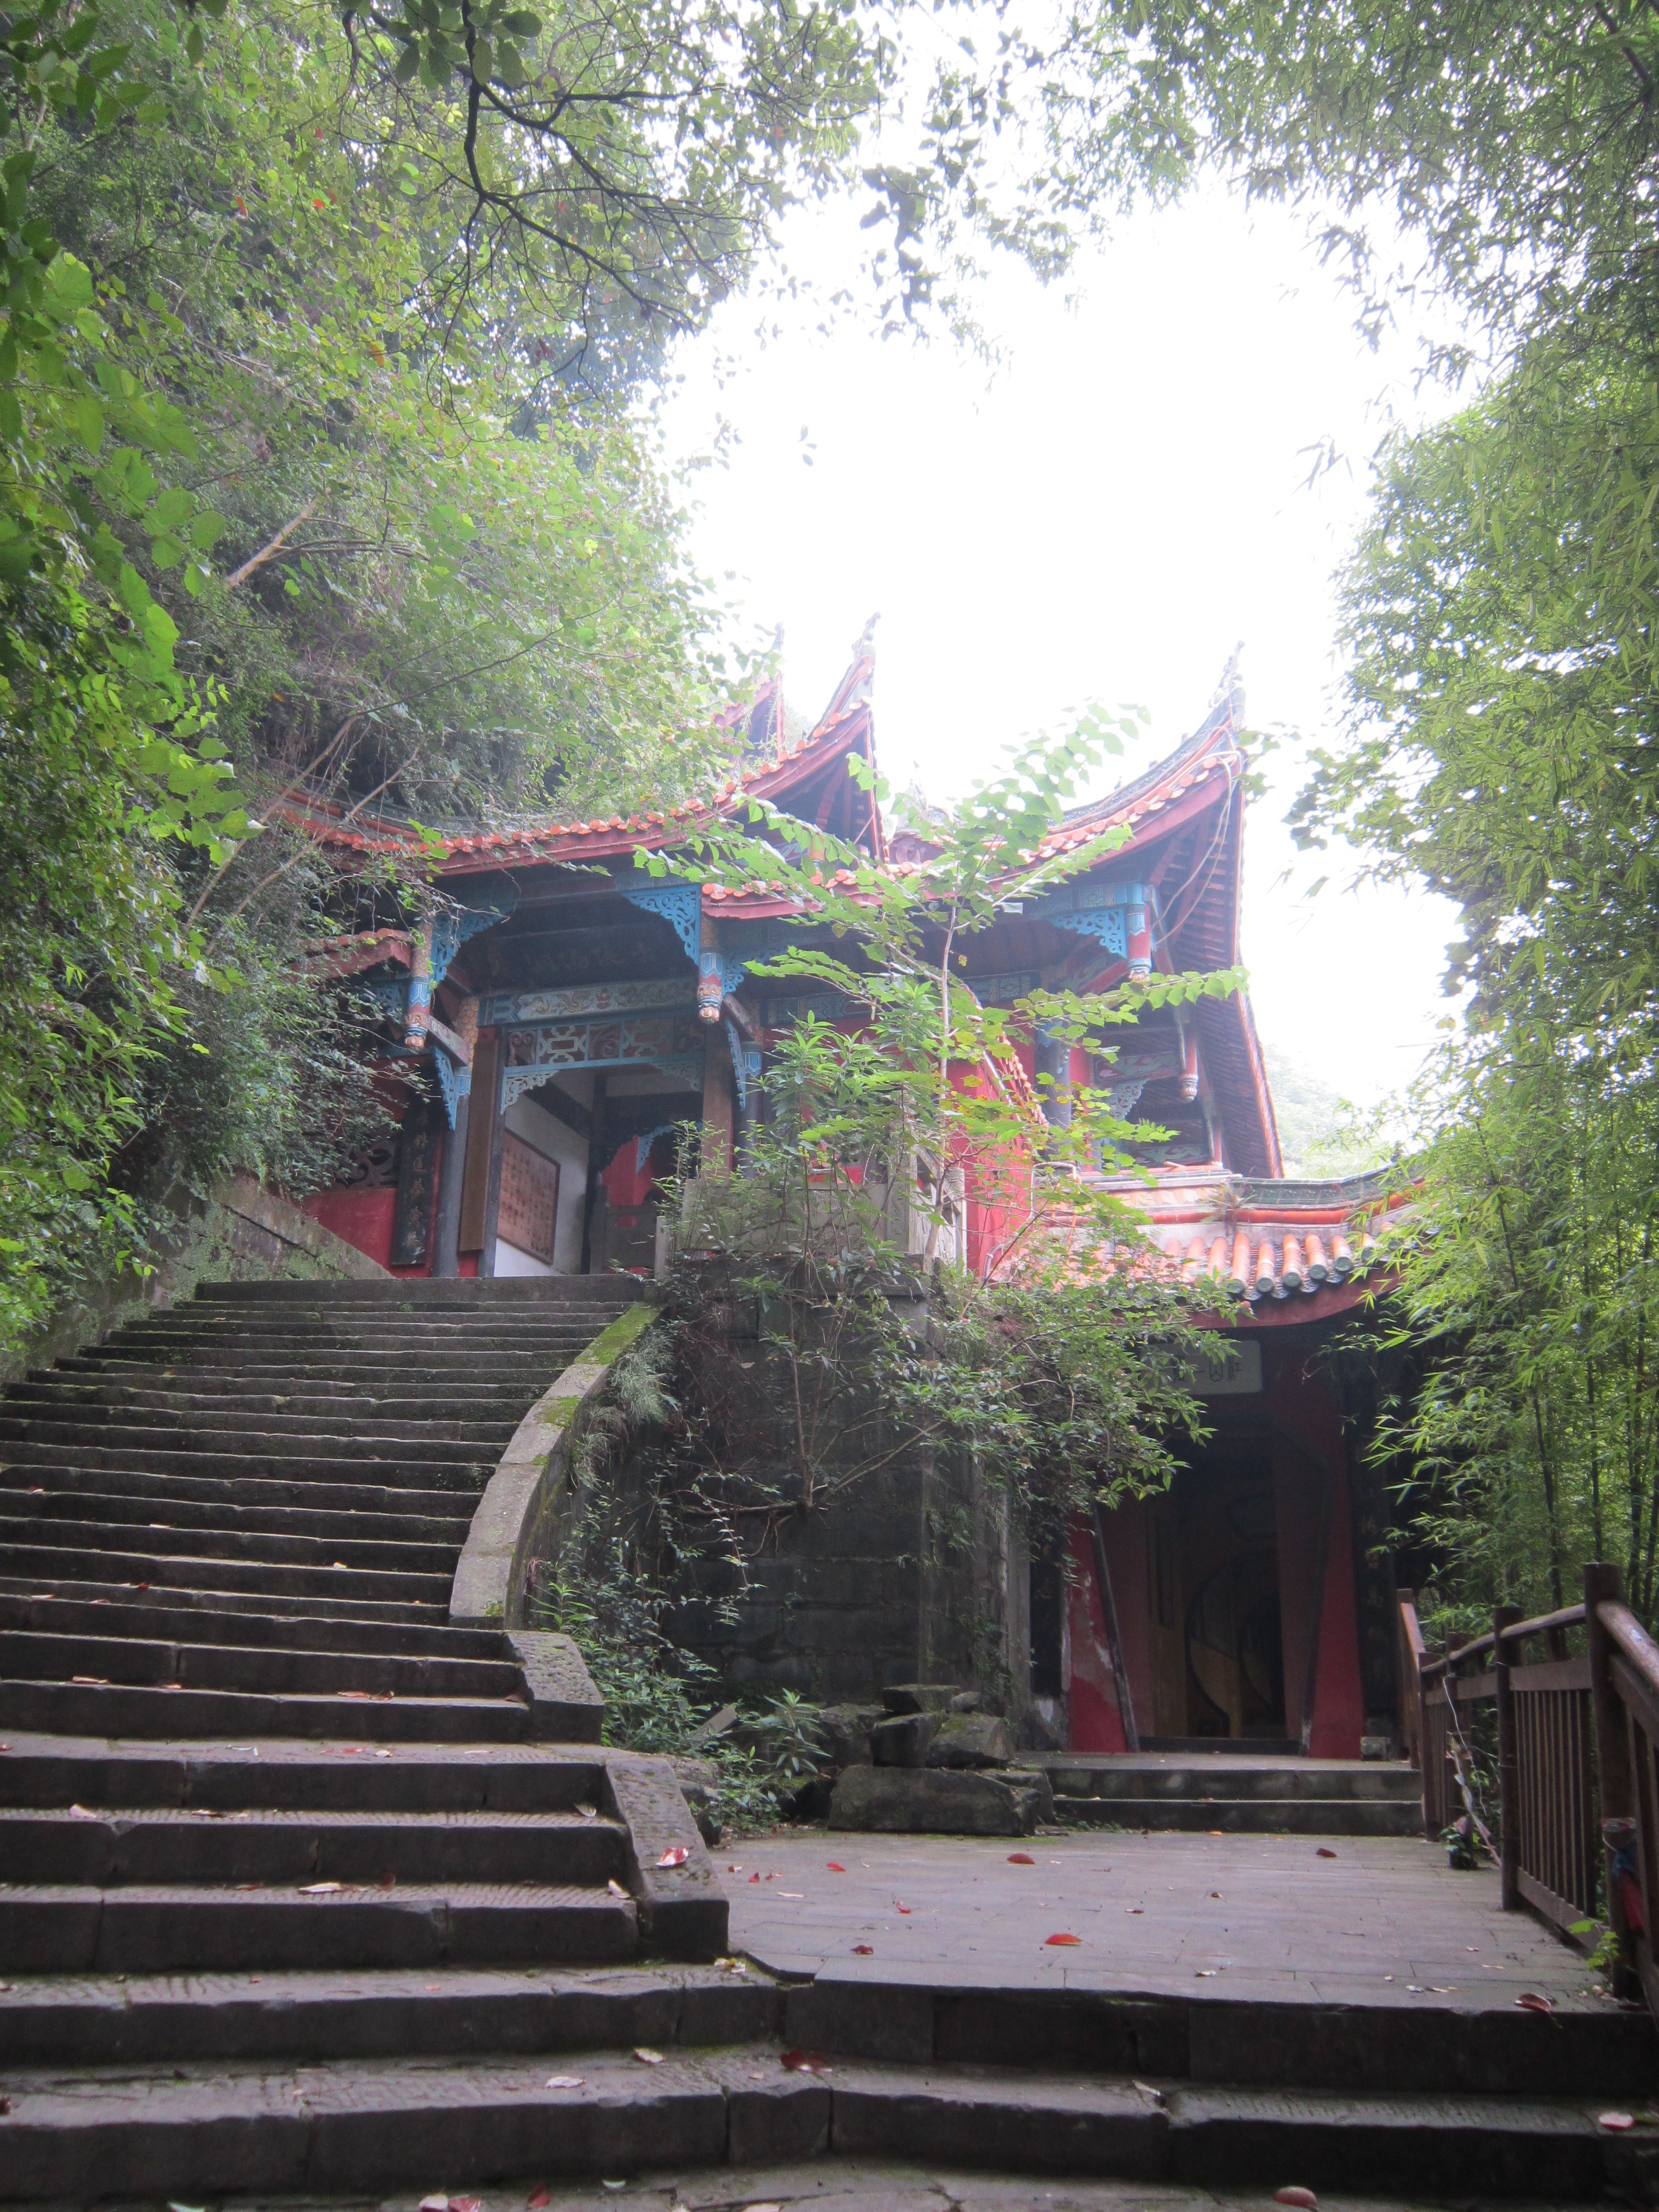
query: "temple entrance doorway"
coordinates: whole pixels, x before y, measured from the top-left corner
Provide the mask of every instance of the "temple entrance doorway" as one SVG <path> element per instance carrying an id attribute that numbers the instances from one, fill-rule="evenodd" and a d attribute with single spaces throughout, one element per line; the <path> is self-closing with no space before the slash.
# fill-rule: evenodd
<path id="1" fill-rule="evenodd" d="M 1151 1607 L 1154 1737 L 1187 1744 L 1256 1742 L 1280 1746 L 1287 1735 L 1276 1505 L 1272 1465 L 1265 1455 L 1204 1455 L 1178 1474 L 1170 1492 L 1151 1504 Z"/>

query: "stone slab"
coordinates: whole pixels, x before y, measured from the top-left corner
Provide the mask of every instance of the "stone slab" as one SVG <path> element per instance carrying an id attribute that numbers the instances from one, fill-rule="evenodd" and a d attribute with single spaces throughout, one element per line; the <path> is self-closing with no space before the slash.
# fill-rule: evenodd
<path id="1" fill-rule="evenodd" d="M 830 1806 L 828 1826 L 837 1831 L 1012 1837 L 1023 1832 L 1022 1808 L 1013 1790 L 982 1773 L 913 1767 L 872 1765 L 849 1767 L 837 1778 Z M 878 1742 L 883 1729 L 874 1731 Z"/>

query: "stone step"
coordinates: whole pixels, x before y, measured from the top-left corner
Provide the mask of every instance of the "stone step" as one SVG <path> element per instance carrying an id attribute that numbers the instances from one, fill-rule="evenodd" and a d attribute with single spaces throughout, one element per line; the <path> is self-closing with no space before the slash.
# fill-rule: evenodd
<path id="1" fill-rule="evenodd" d="M 518 1425 L 511 1419 L 395 1420 L 382 1411 L 301 1413 L 246 1406 L 229 1395 L 216 1405 L 202 1407 L 146 1405 L 123 1391 L 110 1403 L 91 1405 L 75 1398 L 41 1403 L 21 1403 L 15 1391 L 3 1402 L 13 1410 L 0 1417 L 0 1437 L 32 1437 L 46 1442 L 155 1441 L 160 1436 L 289 1435 L 319 1437 L 387 1440 L 415 1457 L 428 1455 L 419 1448 L 435 1444 L 466 1446 L 473 1456 L 498 1456 Z M 240 1448 L 234 1443 L 216 1446 L 230 1451 Z"/>
<path id="2" fill-rule="evenodd" d="M 512 1697 L 522 1689 L 522 1668 L 511 1657 L 476 1658 L 215 1644 L 107 1634 L 58 1633 L 18 1628 L 8 1636 L 5 1662 L 9 1675 L 35 1681 L 75 1682 L 91 1676 L 100 1684 L 336 1696 L 348 1691 L 427 1698 Z"/>
<path id="3" fill-rule="evenodd" d="M 484 1387 L 472 1382 L 461 1398 L 451 1390 L 424 1387 L 417 1378 L 394 1394 L 378 1393 L 362 1382 L 307 1381 L 288 1391 L 250 1392 L 236 1376 L 210 1370 L 173 1383 L 159 1379 L 151 1369 L 134 1367 L 131 1379 L 118 1382 L 55 1370 L 40 1370 L 8 1389 L 7 1401 L 24 1405 L 65 1403 L 178 1409 L 210 1413 L 227 1407 L 253 1412 L 266 1411 L 301 1417 L 314 1412 L 327 1419 L 394 1419 L 406 1413 L 410 1421 L 438 1426 L 457 1416 L 493 1425 L 518 1419 L 525 1392 L 517 1382 Z"/>
<path id="4" fill-rule="evenodd" d="M 479 1492 L 471 1482 L 459 1487 L 429 1480 L 405 1489 L 370 1481 L 330 1483 L 307 1478 L 276 1479 L 241 1474 L 232 1460 L 224 1474 L 160 1475 L 137 1472 L 58 1466 L 0 1467 L 0 1504 L 12 1493 L 40 1494 L 64 1500 L 75 1496 L 130 1499 L 157 1507 L 225 1504 L 240 1507 L 300 1506 L 319 1512 L 418 1514 L 471 1518 Z"/>
<path id="5" fill-rule="evenodd" d="M 349 1595 L 306 1595 L 263 1585 L 200 1587 L 190 1579 L 125 1582 L 112 1577 L 102 1583 L 85 1578 L 94 1565 L 109 1567 L 108 1557 L 78 1557 L 76 1572 L 62 1575 L 0 1572 L 0 1595 L 31 1604 L 68 1603 L 86 1607 L 188 1609 L 213 1616 L 230 1613 L 299 1621 L 380 1624 L 427 1628 L 446 1620 L 449 1591 L 422 1601 L 376 1599 L 361 1595 L 365 1580 L 359 1573 L 348 1586 Z M 172 1573 L 180 1563 L 166 1562 L 165 1570 Z"/>
<path id="6" fill-rule="evenodd" d="M 170 1471 L 164 1464 L 154 1471 L 206 1472 L 202 1462 L 296 1460 L 304 1463 L 360 1462 L 378 1468 L 397 1466 L 493 1469 L 508 1437 L 477 1442 L 447 1439 L 388 1437 L 368 1429 L 329 1432 L 300 1424 L 271 1430 L 260 1425 L 264 1417 L 252 1416 L 244 1423 L 228 1417 L 210 1427 L 177 1427 L 153 1424 L 0 1421 L 0 1461 L 10 1467 L 50 1463 L 143 1472 L 150 1461 L 183 1457 L 184 1466 Z"/>
<path id="7" fill-rule="evenodd" d="M 182 1533 L 225 1528 L 276 1534 L 303 1533 L 319 1539 L 343 1537 L 459 1546 L 465 1543 L 477 1498 L 435 1490 L 410 1493 L 383 1492 L 381 1506 L 332 1510 L 290 1503 L 256 1503 L 247 1498 L 228 1501 L 191 1497 L 112 1494 L 80 1486 L 106 1480 L 101 1472 L 69 1471 L 80 1479 L 59 1486 L 58 1470 L 40 1469 L 49 1480 L 21 1493 L 10 1487 L 0 1488 L 4 1518 L 12 1522 L 34 1519 L 149 1528 L 165 1525 L 153 1516 L 166 1512 L 167 1525 Z M 387 1509 L 383 1503 L 386 1497 L 410 1498 L 406 1510 Z"/>
<path id="8" fill-rule="evenodd" d="M 452 1404 L 468 1402 L 476 1387 L 516 1383 L 535 1397 L 571 1362 L 561 1352 L 550 1357 L 483 1348 L 476 1355 L 412 1352 L 369 1361 L 335 1349 L 312 1354 L 279 1351 L 237 1352 L 223 1348 L 193 1358 L 143 1359 L 131 1353 L 91 1352 L 76 1354 L 60 1363 L 60 1372 L 138 1382 L 185 1377 L 193 1388 L 200 1377 L 246 1377 L 250 1386 L 269 1392 L 289 1383 L 307 1387 L 319 1381 L 344 1383 L 360 1391 L 372 1382 L 384 1401 L 396 1395 L 394 1385 L 406 1376 L 412 1385 L 442 1389 Z"/>
<path id="9" fill-rule="evenodd" d="M 513 1697 L 380 1696 L 347 1698 L 337 1695 L 9 1679 L 0 1682 L 0 1729 L 76 1735 L 135 1736 L 166 1741 L 207 1736 L 338 1738 L 348 1734 L 375 1741 L 471 1741 L 524 1740 L 532 1733 L 528 1700 Z"/>
<path id="10" fill-rule="evenodd" d="M 378 1332 L 329 1328 L 314 1330 L 136 1330 L 112 1333 L 100 1349 L 116 1357 L 173 1364 L 251 1357 L 348 1357 L 362 1361 L 370 1370 L 386 1358 L 413 1352 L 456 1361 L 494 1354 L 508 1354 L 562 1364 L 592 1340 L 588 1329 L 480 1328 L 473 1329 L 435 1327 L 428 1334 L 395 1330 Z"/>
<path id="11" fill-rule="evenodd" d="M 226 1610 L 222 1593 L 204 1593 L 196 1607 L 179 1601 L 179 1594 L 164 1590 L 126 1594 L 118 1601 L 0 1590 L 0 1632 L 29 1630 L 58 1635 L 122 1638 L 310 1651 L 332 1651 L 470 1660 L 501 1660 L 508 1648 L 499 1632 L 457 1627 L 426 1620 L 416 1610 L 408 1621 Z"/>
<path id="12" fill-rule="evenodd" d="M 348 1611 L 369 1601 L 386 1601 L 405 1606 L 416 1601 L 447 1611 L 453 1579 L 453 1566 L 441 1573 L 375 1571 L 333 1563 L 307 1565 L 135 1551 L 121 1552 L 108 1545 L 93 1548 L 70 1541 L 57 1545 L 12 1540 L 0 1534 L 0 1577 L 33 1591 L 56 1577 L 78 1583 L 97 1579 L 116 1589 L 128 1588 L 146 1591 L 161 1585 L 215 1594 L 240 1591 L 263 1598 L 287 1595 L 319 1600 Z"/>
<path id="13" fill-rule="evenodd" d="M 154 1556 L 356 1568 L 380 1573 L 452 1577 L 459 1542 L 422 1542 L 270 1533 L 254 1529 L 173 1527 L 157 1522 L 142 1531 Z M 47 1516 L 31 1518 L 14 1512 L 9 1496 L 0 1499 L 0 1553 L 37 1544 L 46 1553 L 77 1547 L 91 1551 L 134 1551 L 140 1531 L 130 1524 Z"/>
<path id="14" fill-rule="evenodd" d="M 1230 1759 L 1222 1754 L 1189 1762 L 1136 1754 L 1085 1754 L 1048 1753 L 1038 1756 L 1056 1793 L 1073 1797 L 1190 1800 L 1208 1802 L 1219 1798 L 1362 1798 L 1417 1802 L 1420 1795 L 1420 1775 L 1403 1761 Z"/>
<path id="15" fill-rule="evenodd" d="M 1055 1819 L 1068 1826 L 1203 1832 L 1400 1837 L 1422 1834 L 1421 1802 L 1388 1799 L 1295 1797 L 1282 1799 L 1224 1797 L 1208 1799 L 1054 1796 Z"/>
<path id="16" fill-rule="evenodd" d="M 257 1886 L 225 1889 L 139 1884 L 113 1888 L 0 1885 L 0 1971 L 9 1973 L 174 1972 L 436 1966 L 445 1964 L 610 1963 L 631 1959 L 638 1946 L 634 1899 L 599 1890 L 554 1883 L 410 1883 L 384 1889 L 371 1883 L 314 1894 L 298 1886 Z"/>
<path id="17" fill-rule="evenodd" d="M 495 1305 L 570 1305 L 582 1310 L 596 1305 L 623 1305 L 654 1296 L 653 1285 L 631 1274 L 512 1274 L 443 1280 L 436 1276 L 398 1276 L 387 1284 L 368 1279 L 362 1283 L 198 1283 L 191 1305 L 313 1305 L 332 1309 L 344 1305 L 387 1305 L 393 1307 L 456 1307 L 456 1312 L 471 1312 Z"/>
<path id="18" fill-rule="evenodd" d="M 131 2067 L 61 2077 L 40 2068 L 13 2075 L 0 2189 L 11 2200 L 78 2197 L 94 2172 L 101 2193 L 156 2197 L 375 2192 L 694 2167 L 775 2166 L 830 2150 L 850 2159 L 939 2160 L 954 2171 L 975 2168 L 1237 2190 L 1277 2187 L 1289 2174 L 1312 2189 L 1348 2188 L 1362 2174 L 1367 2191 L 1524 2197 L 1558 2204 L 1595 2200 L 1620 2161 L 1586 2105 L 1438 2096 L 1336 2096 L 841 2063 L 826 2075 L 786 2069 L 773 2042 L 708 2052 L 671 2051 L 653 2066 L 620 2051 L 562 2049 L 550 2079 L 547 2057 L 495 2054 L 463 2062 L 342 2058 L 297 2070 L 232 2065 Z M 835 2169 L 819 2167 L 813 2194 L 835 2186 Z"/>
<path id="19" fill-rule="evenodd" d="M 100 1888 L 254 1884 L 275 1888 L 333 1879 L 353 1887 L 497 1884 L 599 1888 L 626 1875 L 625 1831 L 615 1820 L 578 1814 L 421 1813 L 191 1808 L 112 1808 L 101 1814 L 80 1808 L 0 1809 L 0 1864 L 13 1884 Z"/>
<path id="20" fill-rule="evenodd" d="M 259 1975 L 208 1974 L 185 1984 L 173 1976 L 28 1978 L 0 1990 L 0 2068 L 311 2059 L 322 2051 L 337 2059 L 389 2056 L 464 2057 L 480 2052 L 546 2054 L 577 2048 L 661 2048 L 741 2044 L 783 2035 L 784 1991 L 765 1976 L 713 1966 L 495 1969 L 444 1966 L 435 1978 L 427 1968 L 335 1973 L 319 1971 Z"/>
<path id="21" fill-rule="evenodd" d="M 268 1740 L 255 1746 L 228 1741 L 122 1742 L 15 1732 L 9 1755 L 0 1759 L 0 1802 L 18 1807 L 208 1807 L 225 1810 L 335 1810 L 362 1813 L 569 1813 L 583 1803 L 603 1805 L 606 1790 L 606 1762 L 590 1747 L 477 1741 L 369 1744 L 358 1741 Z"/>

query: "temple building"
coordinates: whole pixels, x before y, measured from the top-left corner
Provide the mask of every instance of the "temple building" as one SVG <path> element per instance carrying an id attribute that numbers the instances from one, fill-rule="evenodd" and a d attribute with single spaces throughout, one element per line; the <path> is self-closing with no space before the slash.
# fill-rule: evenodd
<path id="1" fill-rule="evenodd" d="M 311 970 L 321 985 L 348 981 L 385 1014 L 379 1048 L 411 1098 L 398 1139 L 357 1159 L 343 1182 L 307 1201 L 314 1217 L 393 1272 L 440 1276 L 658 1271 L 665 1232 L 656 1200 L 680 1124 L 699 1120 L 705 1146 L 737 1160 L 775 1039 L 814 1001 L 749 969 L 787 943 L 799 911 L 769 890 L 653 880 L 633 856 L 672 847 L 757 797 L 857 847 L 878 867 L 914 860 L 848 763 L 876 763 L 869 633 L 819 720 L 794 737 L 778 690 L 769 685 L 748 712 L 740 770 L 714 796 L 678 811 L 444 835 L 427 921 L 335 939 L 316 948 Z M 1351 1438 L 1355 1416 L 1332 1340 L 1360 1307 L 1386 1195 L 1380 1180 L 1288 1180 L 1249 998 L 1240 992 L 1143 1015 L 1111 1061 L 1033 1036 L 1022 1065 L 1055 1119 L 1085 1085 L 1106 1088 L 1115 1113 L 1170 1133 L 1136 1148 L 1141 1176 L 1117 1180 L 1143 1213 L 1164 1267 L 1218 1290 L 1210 1321 L 1224 1351 L 1197 1380 L 1213 1431 L 1164 1495 L 1103 1513 L 1073 1530 L 1071 1561 L 1004 1559 L 1008 1670 L 1030 1739 L 1081 1752 L 1222 1744 L 1351 1759 L 1394 1715 L 1392 1577 L 1379 1553 L 1385 1523 Z M 1036 988 L 1106 990 L 1128 975 L 1221 970 L 1238 964 L 1246 764 L 1238 735 L 1243 705 L 1231 669 L 1195 731 L 1146 775 L 1063 817 L 1039 859 L 1127 831 L 1107 860 L 1005 908 L 971 945 L 964 978 L 984 1004 L 1008 1005 Z M 744 1661 L 749 1680 L 848 1696 L 915 1674 L 915 1654 L 850 1629 L 842 1656 L 789 1642 L 785 1608 Z M 421 839 L 394 822 L 366 826 L 314 802 L 291 811 L 349 873 Z M 997 1264 L 996 1220 L 970 1181 L 963 1194 L 957 1256 L 976 1274 Z"/>

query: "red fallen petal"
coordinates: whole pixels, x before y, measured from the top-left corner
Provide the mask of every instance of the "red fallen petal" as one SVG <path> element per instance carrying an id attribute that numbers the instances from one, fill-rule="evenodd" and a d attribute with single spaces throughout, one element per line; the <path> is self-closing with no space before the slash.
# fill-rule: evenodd
<path id="1" fill-rule="evenodd" d="M 459 2197 L 449 2198 L 450 2212 L 481 2212 L 482 2200 L 477 2197 Z"/>
<path id="2" fill-rule="evenodd" d="M 1553 2009 L 1553 2000 L 1539 1993 L 1528 1991 L 1522 1993 L 1515 1999 L 1516 2007 L 1549 2014 Z"/>
<path id="3" fill-rule="evenodd" d="M 1035 1864 L 1035 1861 L 1031 1855 L 1021 1852 L 1008 1855 L 1008 1863 L 1016 1865 L 1031 1866 Z"/>
<path id="4" fill-rule="evenodd" d="M 1338 1855 L 1334 1850 L 1327 1846 L 1319 1846 L 1316 1855 L 1323 1857 L 1334 1859 Z"/>
<path id="5" fill-rule="evenodd" d="M 873 1946 L 861 1943 L 852 1947 L 853 1954 L 858 1955 L 873 1955 Z"/>
<path id="6" fill-rule="evenodd" d="M 750 1875 L 749 1880 L 751 1884 L 757 1884 L 761 1878 L 758 1872 Z"/>
<path id="7" fill-rule="evenodd" d="M 526 2202 L 529 2212 L 539 2212 L 551 2203 L 550 2191 L 547 2187 L 541 2187 L 531 2194 Z"/>
<path id="8" fill-rule="evenodd" d="M 1050 1935 L 1045 1941 L 1045 1946 L 1073 1947 L 1081 1945 L 1082 1939 L 1074 1934 L 1062 1932 Z"/>
<path id="9" fill-rule="evenodd" d="M 844 1866 L 836 1862 L 826 1862 L 827 1870 L 840 1873 L 845 1873 L 846 1869 Z"/>
<path id="10" fill-rule="evenodd" d="M 1601 2129 L 1614 2131 L 1624 2131 L 1632 2129 L 1635 2124 L 1633 2115 L 1627 2112 L 1609 2111 L 1598 2115 L 1598 2124 Z"/>
<path id="11" fill-rule="evenodd" d="M 656 1863 L 658 1868 L 677 1868 L 685 1863 L 690 1856 L 689 1847 L 684 1845 L 672 1846 L 664 1852 Z"/>
<path id="12" fill-rule="evenodd" d="M 831 2070 L 824 2054 L 795 2048 L 781 2054 L 781 2063 L 787 2070 L 813 2073 Z"/>
<path id="13" fill-rule="evenodd" d="M 1315 2192 L 1303 2186 L 1289 2186 L 1275 2191 L 1275 2203 L 1288 2206 L 1303 2208 L 1303 2212 L 1315 2212 L 1318 2201 Z"/>

